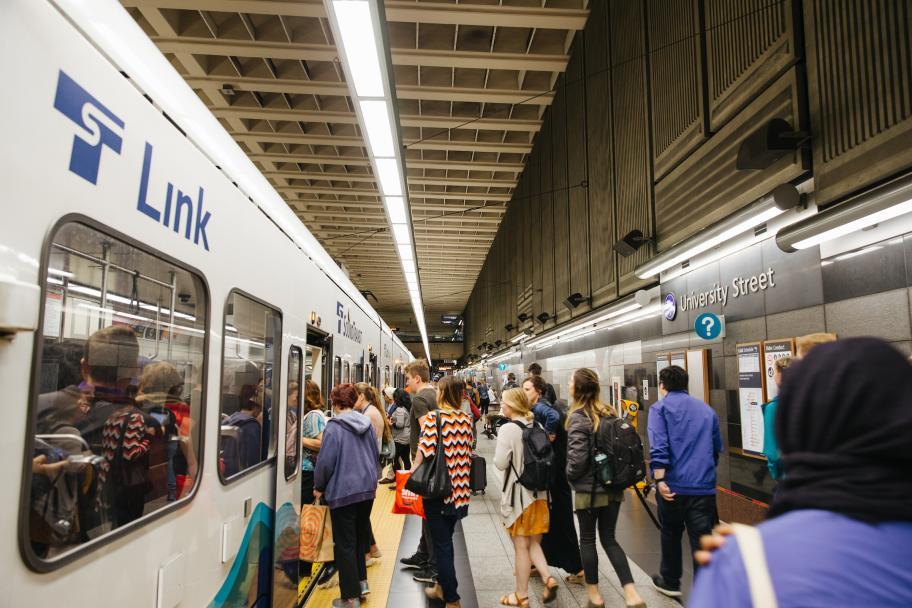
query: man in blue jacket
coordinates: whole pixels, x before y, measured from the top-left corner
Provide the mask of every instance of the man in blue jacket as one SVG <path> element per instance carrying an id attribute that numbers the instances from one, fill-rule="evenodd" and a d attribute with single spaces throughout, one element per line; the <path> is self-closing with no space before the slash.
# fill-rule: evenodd
<path id="1" fill-rule="evenodd" d="M 661 593 L 673 597 L 681 597 L 682 557 L 681 539 L 686 526 L 692 550 L 699 548 L 699 536 L 710 533 L 717 518 L 716 507 L 716 468 L 722 447 L 718 417 L 711 407 L 687 393 L 688 373 L 680 366 L 669 366 L 659 373 L 659 390 L 663 398 L 648 410 L 648 435 L 650 446 L 650 465 L 659 494 L 657 498 L 659 516 L 661 523 L 661 542 L 662 554 L 660 574 L 653 576 L 654 584 Z M 698 567 L 694 561 L 694 574 Z"/>

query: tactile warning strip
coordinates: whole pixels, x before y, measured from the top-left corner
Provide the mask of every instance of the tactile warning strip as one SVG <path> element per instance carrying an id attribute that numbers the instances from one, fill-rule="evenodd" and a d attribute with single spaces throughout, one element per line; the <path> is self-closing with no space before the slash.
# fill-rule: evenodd
<path id="1" fill-rule="evenodd" d="M 371 592 L 365 606 L 382 608 L 386 606 L 404 522 L 406 516 L 391 514 L 395 492 L 388 489 L 387 485 L 379 485 L 371 516 L 371 523 L 375 539 L 383 555 L 379 562 L 367 569 L 368 581 Z M 332 600 L 339 597 L 339 587 L 335 587 L 328 589 L 317 589 L 305 605 L 308 608 L 331 608 Z"/>

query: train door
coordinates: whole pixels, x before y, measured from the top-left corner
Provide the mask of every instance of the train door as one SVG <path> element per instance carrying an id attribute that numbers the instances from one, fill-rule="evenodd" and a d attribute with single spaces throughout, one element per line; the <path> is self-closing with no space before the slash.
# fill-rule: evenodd
<path id="1" fill-rule="evenodd" d="M 369 368 L 368 380 L 371 384 L 379 388 L 385 388 L 386 385 L 381 384 L 379 375 L 378 358 L 375 353 L 369 353 L 369 359 L 368 370 Z"/>
<path id="2" fill-rule="evenodd" d="M 272 608 L 291 608 L 297 605 L 299 578 L 298 557 L 299 553 L 301 494 L 299 475 L 301 464 L 301 425 L 303 393 L 304 345 L 292 342 L 287 351 L 287 372 L 284 392 L 273 391 L 273 404 L 278 403 L 279 409 L 274 408 L 274 421 L 279 427 L 280 439 L 277 451 L 275 474 L 275 522 L 274 526 Z"/>
<path id="3" fill-rule="evenodd" d="M 332 336 L 325 332 L 314 327 L 308 327 L 307 336 L 307 345 L 305 355 L 305 378 L 318 384 L 328 409 L 328 398 L 331 390 L 335 384 L 333 376 L 332 351 Z"/>

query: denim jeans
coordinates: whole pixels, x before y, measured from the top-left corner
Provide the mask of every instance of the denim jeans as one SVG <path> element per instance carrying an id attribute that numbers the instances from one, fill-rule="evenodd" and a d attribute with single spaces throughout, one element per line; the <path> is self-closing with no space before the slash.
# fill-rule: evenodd
<path id="1" fill-rule="evenodd" d="M 457 592 L 458 583 L 455 570 L 453 536 L 459 518 L 453 511 L 452 515 L 441 500 L 427 500 L 424 504 L 428 526 L 433 543 L 433 552 L 437 562 L 438 582 L 442 589 L 445 602 L 449 603 L 459 601 L 460 597 Z"/>
<path id="2" fill-rule="evenodd" d="M 342 507 L 330 509 L 333 533 L 335 563 L 338 569 L 341 599 L 355 599 L 361 597 L 360 581 L 367 579 L 365 557 L 370 545 L 370 516 L 373 500 L 369 500 Z"/>
<path id="3" fill-rule="evenodd" d="M 661 525 L 661 541 L 662 555 L 660 571 L 662 578 L 672 585 L 680 584 L 683 571 L 681 539 L 686 526 L 692 552 L 699 548 L 699 537 L 710 533 L 717 520 L 716 501 L 715 495 L 687 495 L 677 494 L 672 501 L 668 501 L 657 495 L 658 514 Z M 694 560 L 693 571 L 695 576 L 699 565 Z"/>
<path id="4" fill-rule="evenodd" d="M 167 490 L 169 495 L 175 494 L 177 489 L 176 475 L 174 463 L 174 460 L 179 448 L 180 440 L 169 440 L 166 447 L 167 453 Z"/>
<path id="5" fill-rule="evenodd" d="M 596 531 L 607 555 L 622 585 L 630 584 L 634 582 L 626 555 L 615 538 L 615 531 L 621 502 L 612 502 L 607 506 L 594 509 L 588 509 L 575 511 L 580 529 L 580 550 L 586 583 L 590 585 L 598 584 L 598 558 L 596 546 Z"/>

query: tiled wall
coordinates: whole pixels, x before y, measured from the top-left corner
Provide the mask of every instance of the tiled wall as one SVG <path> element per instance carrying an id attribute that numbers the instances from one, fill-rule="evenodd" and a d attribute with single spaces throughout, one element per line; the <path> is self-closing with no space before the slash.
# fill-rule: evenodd
<path id="1" fill-rule="evenodd" d="M 763 512 L 757 501 L 768 502 L 773 488 L 764 461 L 727 451 L 741 446 L 736 343 L 791 337 L 824 330 L 845 337 L 869 335 L 888 340 L 907 356 L 912 352 L 912 234 L 867 246 L 863 253 L 837 255 L 821 262 L 817 248 L 796 254 L 781 254 L 771 239 L 720 262 L 676 279 L 677 285 L 663 285 L 663 294 L 669 290 L 686 291 L 688 284 L 706 287 L 714 281 L 736 274 L 754 274 L 771 265 L 776 267 L 777 288 L 729 302 L 724 311 L 726 322 L 726 336 L 710 343 L 699 338 L 690 330 L 694 315 L 680 312 L 674 323 L 652 319 L 559 344 L 534 353 L 528 352 L 510 362 L 510 369 L 522 379 L 524 367 L 537 360 L 561 397 L 565 397 L 568 374 L 580 367 L 590 367 L 599 373 L 606 399 L 612 377 L 636 378 L 636 386 L 641 390 L 641 378 L 651 370 L 650 393 L 641 413 L 640 428 L 644 438 L 649 405 L 655 401 L 655 355 L 675 350 L 705 348 L 710 350 L 710 403 L 719 417 L 726 449 L 718 468 L 719 485 L 735 494 L 720 494 L 720 512 L 735 521 L 755 521 Z"/>

